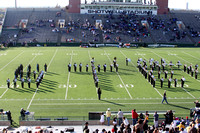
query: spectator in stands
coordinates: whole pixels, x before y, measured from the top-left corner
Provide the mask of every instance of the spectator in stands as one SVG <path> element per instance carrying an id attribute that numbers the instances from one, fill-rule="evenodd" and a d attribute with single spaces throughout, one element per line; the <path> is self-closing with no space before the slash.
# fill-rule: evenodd
<path id="1" fill-rule="evenodd" d="M 200 108 L 200 104 L 198 100 L 197 100 L 193 103 L 195 103 L 195 107 L 198 108 Z"/>
<path id="2" fill-rule="evenodd" d="M 86 122 L 85 125 L 84 129 L 83 127 L 83 132 L 87 132 L 86 131 L 88 128 L 88 124 L 90 123 Z"/>
<path id="3" fill-rule="evenodd" d="M 103 128 L 101 133 L 105 133 L 107 131 L 104 129 Z"/>
<path id="4" fill-rule="evenodd" d="M 186 129 L 187 132 L 189 133 L 189 132 L 192 127 L 192 123 L 190 123 L 188 127 Z"/>
<path id="5" fill-rule="evenodd" d="M 200 108 L 199 108 L 195 110 L 194 113 L 194 122 L 196 119 L 200 119 Z"/>
<path id="6" fill-rule="evenodd" d="M 158 123 L 159 115 L 157 113 L 157 111 L 156 111 L 153 116 L 154 118 L 154 127 L 157 128 L 158 127 Z"/>
<path id="7" fill-rule="evenodd" d="M 120 108 L 117 115 L 119 122 L 119 127 L 121 125 L 123 116 L 123 113 Z"/>
<path id="8" fill-rule="evenodd" d="M 147 120 L 146 122 L 148 123 L 149 118 L 149 114 L 148 111 L 146 111 L 145 116 Z"/>
<path id="9" fill-rule="evenodd" d="M 198 129 L 200 125 L 199 120 L 200 122 L 200 119 L 196 119 L 195 124 L 196 122 L 195 127 L 196 128 Z"/>
<path id="10" fill-rule="evenodd" d="M 131 133 L 131 131 L 130 124 L 128 124 L 125 129 L 125 133 Z"/>
<path id="11" fill-rule="evenodd" d="M 125 117 L 123 117 L 123 122 L 126 127 L 129 123 L 127 118 Z"/>
<path id="12" fill-rule="evenodd" d="M 120 128 L 120 132 L 123 133 L 123 131 L 125 128 L 124 123 L 121 123 Z"/>
<path id="13" fill-rule="evenodd" d="M 135 125 L 138 119 L 138 115 L 135 108 L 134 110 L 133 108 L 132 112 L 132 116 L 133 126 Z"/>
<path id="14" fill-rule="evenodd" d="M 189 121 L 188 116 L 186 116 L 185 124 L 188 126 L 190 122 L 190 119 Z"/>
<path id="15" fill-rule="evenodd" d="M 141 113 L 140 112 L 139 118 L 143 120 L 144 120 L 144 115 Z"/>
<path id="16" fill-rule="evenodd" d="M 134 126 L 133 131 L 135 133 L 135 132 L 138 133 L 138 131 L 141 133 L 143 133 L 144 129 L 143 131 L 143 127 L 146 122 L 146 117 L 144 121 L 140 119 L 138 121 L 136 125 Z"/>
<path id="17" fill-rule="evenodd" d="M 169 112 L 166 112 L 166 114 L 164 114 L 165 118 L 165 126 L 167 124 L 171 124 L 169 118 Z"/>
<path id="18" fill-rule="evenodd" d="M 104 113 L 102 112 L 100 116 L 100 121 L 101 125 L 104 125 Z"/>
<path id="19" fill-rule="evenodd" d="M 185 122 L 181 122 L 177 127 L 179 128 L 179 132 L 180 130 L 181 132 L 182 128 L 185 129 Z"/>
<path id="20" fill-rule="evenodd" d="M 110 122 L 111 112 L 109 107 L 106 112 L 107 121 L 107 125 L 110 126 Z"/>
<path id="21" fill-rule="evenodd" d="M 197 129 L 195 128 L 195 124 L 192 124 L 192 126 L 189 131 L 188 133 L 197 133 Z"/>
<path id="22" fill-rule="evenodd" d="M 181 129 L 180 133 L 188 133 L 183 129 L 185 128 L 181 128 Z"/>
<path id="23" fill-rule="evenodd" d="M 114 117 L 113 120 L 113 125 L 117 125 L 117 117 Z"/>
<path id="24" fill-rule="evenodd" d="M 169 112 L 169 121 L 170 123 L 173 122 L 173 111 L 171 109 Z"/>
<path id="25" fill-rule="evenodd" d="M 89 133 L 89 129 L 86 129 L 85 128 L 84 133 Z"/>
<path id="26" fill-rule="evenodd" d="M 116 123 L 112 129 L 112 133 L 114 130 L 114 133 L 118 133 L 117 132 L 118 129 Z"/>

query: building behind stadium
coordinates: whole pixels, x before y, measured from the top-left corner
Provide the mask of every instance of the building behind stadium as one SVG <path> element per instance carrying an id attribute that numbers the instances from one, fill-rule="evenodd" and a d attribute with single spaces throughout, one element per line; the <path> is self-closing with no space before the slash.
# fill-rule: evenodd
<path id="1" fill-rule="evenodd" d="M 69 13 L 91 14 L 120 14 L 122 13 L 127 14 L 146 15 L 151 14 L 155 15 L 160 14 L 168 14 L 169 9 L 168 8 L 168 0 L 154 0 L 156 1 L 151 0 L 147 1 L 148 0 L 94 0 L 93 2 L 89 3 L 85 0 L 85 2 L 81 4 L 81 0 L 69 0 L 69 4 L 68 9 L 69 9 Z"/>

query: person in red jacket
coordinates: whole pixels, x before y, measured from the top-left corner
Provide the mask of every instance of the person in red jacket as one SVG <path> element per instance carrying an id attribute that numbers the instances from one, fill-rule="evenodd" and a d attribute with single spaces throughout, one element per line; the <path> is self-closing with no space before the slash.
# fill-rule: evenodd
<path id="1" fill-rule="evenodd" d="M 138 117 L 138 115 L 135 108 L 134 110 L 133 108 L 132 113 L 133 126 L 137 123 Z"/>

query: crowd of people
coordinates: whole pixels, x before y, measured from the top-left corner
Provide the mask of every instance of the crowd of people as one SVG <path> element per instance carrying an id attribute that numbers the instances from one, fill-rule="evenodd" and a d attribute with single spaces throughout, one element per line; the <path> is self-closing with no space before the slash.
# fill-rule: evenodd
<path id="1" fill-rule="evenodd" d="M 200 112 L 197 116 L 199 117 L 195 117 L 191 119 L 189 119 L 187 115 L 185 119 L 182 117 L 180 118 L 175 116 L 172 110 L 167 111 L 164 115 L 165 119 L 161 120 L 159 119 L 159 115 L 157 111 L 154 112 L 153 117 L 153 123 L 155 124 L 151 125 L 149 124 L 150 116 L 149 112 L 147 110 L 145 114 L 142 113 L 138 114 L 134 108 L 132 111 L 132 121 L 128 120 L 124 115 L 125 115 L 121 109 L 120 108 L 117 114 L 118 115 L 113 116 L 112 125 L 112 129 L 110 130 L 102 129 L 102 131 L 99 131 L 99 129 L 97 129 L 92 133 L 144 133 L 142 132 L 149 133 L 200 133 L 200 121 L 199 116 L 200 118 Z M 105 115 L 101 113 L 100 117 L 100 121 L 101 125 L 104 125 L 105 121 L 105 117 L 106 115 L 106 117 L 107 126 L 110 126 L 110 120 L 112 116 L 112 114 L 110 110 L 110 108 L 108 108 Z M 88 133 L 90 132 L 88 124 L 90 123 L 86 122 L 84 127 L 83 130 L 84 133 Z M 196 104 L 196 109 L 200 111 L 199 105 L 200 105 L 198 101 L 193 102 Z"/>

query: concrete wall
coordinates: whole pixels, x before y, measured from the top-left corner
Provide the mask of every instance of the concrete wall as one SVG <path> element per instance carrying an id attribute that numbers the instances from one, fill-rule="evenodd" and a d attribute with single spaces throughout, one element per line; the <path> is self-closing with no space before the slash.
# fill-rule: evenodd
<path id="1" fill-rule="evenodd" d="M 160 14 L 168 14 L 168 0 L 156 0 L 156 3 L 158 7 L 158 9 L 157 13 Z"/>
<path id="2" fill-rule="evenodd" d="M 81 0 L 69 0 L 69 5 L 68 12 L 71 13 L 80 13 L 80 8 Z"/>
<path id="3" fill-rule="evenodd" d="M 10 126 L 10 121 L 0 121 L 0 126 Z"/>
<path id="4" fill-rule="evenodd" d="M 47 126 L 51 125 L 52 126 L 59 126 L 68 125 L 66 126 L 84 125 L 86 121 L 20 121 L 19 124 L 21 126 Z M 100 121 L 98 120 L 91 120 L 86 122 L 90 123 L 88 124 L 91 125 L 101 125 Z M 160 125 L 164 120 L 165 119 L 160 119 L 159 122 Z M 132 119 L 127 120 L 129 121 L 130 125 L 132 125 Z M 110 125 L 112 125 L 113 121 L 111 119 L 110 121 Z M 107 125 L 107 121 L 106 120 L 104 124 Z"/>

